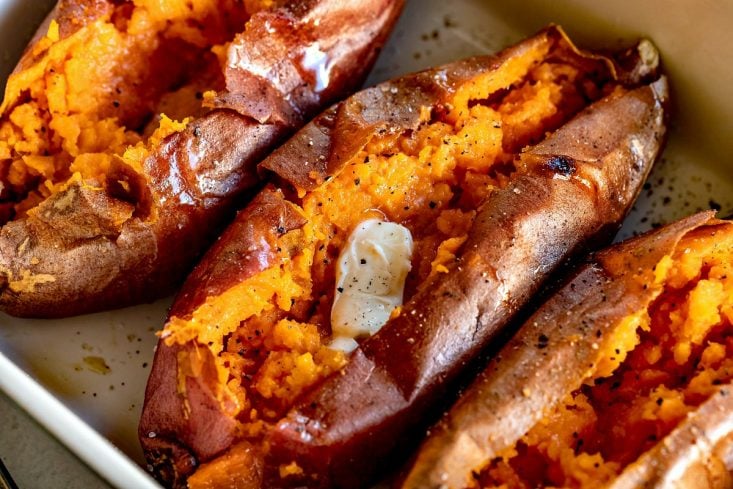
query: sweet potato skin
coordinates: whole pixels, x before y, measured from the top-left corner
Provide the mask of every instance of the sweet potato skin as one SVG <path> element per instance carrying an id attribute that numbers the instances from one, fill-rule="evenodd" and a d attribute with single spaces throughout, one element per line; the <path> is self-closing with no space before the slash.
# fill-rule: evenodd
<path id="1" fill-rule="evenodd" d="M 563 287 L 530 318 L 516 336 L 499 352 L 451 410 L 432 430 L 398 488 L 461 488 L 469 486 L 472 471 L 511 446 L 544 416 L 545 408 L 554 405 L 575 388 L 600 355 L 595 342 L 609 334 L 616 323 L 631 312 L 647 306 L 653 300 L 653 292 L 634 280 L 639 273 L 652 270 L 663 256 L 670 254 L 684 235 L 693 229 L 719 225 L 710 211 L 692 216 L 645 235 L 621 243 L 599 253 L 578 269 Z M 728 487 L 730 483 L 730 386 L 724 386 L 679 425 L 672 433 L 624 470 L 608 487 Z M 538 349 L 537 338 L 541 335 L 549 341 Z"/>
<path id="2" fill-rule="evenodd" d="M 357 88 L 367 74 L 402 7 L 402 0 L 346 1 L 314 0 L 278 2 L 273 8 L 253 14 L 244 32 L 229 47 L 229 62 L 225 71 L 226 91 L 218 94 L 204 114 L 183 130 L 168 137 L 146 158 L 142 176 L 120 165 L 107 177 L 110 183 L 122 178 L 133 190 L 118 196 L 82 183 L 73 183 L 65 190 L 40 204 L 30 216 L 10 222 L 0 229 L 0 308 L 11 315 L 38 317 L 61 317 L 150 301 L 171 292 L 230 216 L 232 207 L 261 182 L 254 167 L 279 142 L 325 106 Z M 114 2 L 101 0 L 61 0 L 38 33 L 43 33 L 52 19 L 57 22 L 62 39 L 111 10 Z M 326 79 L 302 64 L 305 48 L 319 49 L 328 65 Z M 29 69 L 37 61 L 30 46 L 15 71 Z M 12 105 L 10 90 L 0 113 L 3 118 Z"/>
<path id="3" fill-rule="evenodd" d="M 532 295 L 553 268 L 594 239 L 608 239 L 629 208 L 661 147 L 664 133 L 664 107 L 667 97 L 664 80 L 609 99 L 583 113 L 548 140 L 520 156 L 528 169 L 507 188 L 495 192 L 481 209 L 460 258 L 461 266 L 406 306 L 404 312 L 356 350 L 346 368 L 304 399 L 265 441 L 272 450 L 267 454 L 264 487 L 277 487 L 285 483 L 275 475 L 278 466 L 296 461 L 310 478 L 291 482 L 302 485 L 333 486 L 364 486 L 396 443 L 409 431 L 470 358 L 478 352 Z M 560 33 L 552 29 L 496 57 L 476 58 L 402 78 L 364 91 L 326 111 L 260 164 L 260 171 L 275 173 L 279 179 L 305 190 L 317 188 L 327 177 L 335 174 L 374 135 L 384 131 L 399 132 L 417 127 L 422 109 L 440 110 L 461 83 L 477 74 L 497 67 L 504 59 Z M 191 344 L 171 347 L 160 341 L 138 432 L 149 462 L 168 483 L 182 484 L 193 463 L 207 462 L 216 451 L 223 452 L 233 440 L 233 426 L 223 403 L 211 413 L 218 397 L 205 377 L 187 378 L 187 391 L 194 388 L 211 396 L 197 406 L 176 393 L 179 354 L 210 357 L 210 353 Z M 207 298 L 268 267 L 267 238 L 235 240 L 229 230 L 198 266 L 174 304 L 171 315 L 186 318 Z M 276 232 L 285 212 L 278 212 L 252 230 Z M 241 226 L 258 211 L 253 204 L 240 214 L 234 226 Z M 215 263 L 236 256 L 229 268 Z M 215 425 L 217 437 L 205 439 Z M 196 420 L 209 416 L 207 424 Z"/>
<path id="4" fill-rule="evenodd" d="M 485 347 L 536 291 L 552 270 L 590 242 L 607 239 L 625 214 L 636 195 L 658 151 L 663 130 L 662 103 L 666 89 L 662 85 L 639 88 L 618 99 L 601 101 L 521 156 L 531 170 L 491 196 L 481 208 L 456 271 L 407 303 L 401 315 L 361 345 L 342 372 L 333 376 L 295 407 L 269 436 L 270 467 L 296 459 L 307 474 L 318 473 L 318 487 L 362 487 L 366 477 L 387 460 L 390 452 L 419 422 L 443 394 L 464 365 Z M 638 153 L 628 144 L 632 133 L 644 150 Z"/>
<path id="5" fill-rule="evenodd" d="M 217 393 L 211 388 L 217 384 L 215 368 L 210 350 L 192 343 L 168 346 L 161 340 L 156 350 L 152 371 L 147 386 L 144 412 L 140 427 L 141 441 L 156 476 L 174 486 L 185 485 L 185 478 L 193 472 L 200 460 L 210 459 L 230 446 L 234 440 L 235 420 L 226 414 L 226 408 L 218 400 Z M 180 293 L 170 313 L 184 318 L 209 296 L 219 294 L 230 286 L 256 274 L 269 266 L 276 236 L 302 225 L 302 216 L 296 214 L 280 192 L 267 187 L 239 215 L 212 247 L 206 256 L 216 256 L 218 260 L 205 260 L 198 265 Z M 201 376 L 186 378 L 186 400 L 179 394 L 176 380 L 180 355 L 201 358 Z"/>

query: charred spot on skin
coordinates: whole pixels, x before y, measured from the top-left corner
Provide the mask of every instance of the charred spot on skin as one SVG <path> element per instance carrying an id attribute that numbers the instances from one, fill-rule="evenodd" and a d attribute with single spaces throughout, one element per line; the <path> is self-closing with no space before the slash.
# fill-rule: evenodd
<path id="1" fill-rule="evenodd" d="M 563 176 L 568 177 L 576 173 L 577 169 L 574 159 L 563 155 L 557 155 L 549 158 L 545 164 L 546 168 L 553 172 Z"/>
<path id="2" fill-rule="evenodd" d="M 181 455 L 175 453 L 173 448 L 158 448 L 151 451 L 149 462 L 146 467 L 147 471 L 154 475 L 159 480 L 164 481 L 173 486 L 178 481 L 179 481 L 199 465 L 197 459 L 191 454 L 187 452 Z"/>

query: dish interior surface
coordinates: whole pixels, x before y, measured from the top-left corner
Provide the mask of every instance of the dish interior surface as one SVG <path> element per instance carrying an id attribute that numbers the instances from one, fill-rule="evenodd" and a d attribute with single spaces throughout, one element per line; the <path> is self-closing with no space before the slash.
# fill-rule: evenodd
<path id="1" fill-rule="evenodd" d="M 403 74 L 468 56 L 494 52 L 529 35 L 551 21 L 562 25 L 580 46 L 619 47 L 643 36 L 651 38 L 660 49 L 665 69 L 671 79 L 675 106 L 667 148 L 619 235 L 618 240 L 703 209 L 717 208 L 721 217 L 733 214 L 733 139 L 726 138 L 726 130 L 733 126 L 733 101 L 723 90 L 733 84 L 733 67 L 715 60 L 733 58 L 733 32 L 727 28 L 733 19 L 733 4 L 706 0 L 697 5 L 695 22 L 691 25 L 682 0 L 670 0 L 662 10 L 656 2 L 633 2 L 628 0 L 602 5 L 590 0 L 569 0 L 552 3 L 554 11 L 539 0 L 526 0 L 519 9 L 510 2 L 492 2 L 485 0 L 410 0 L 367 85 Z M 170 298 L 151 304 L 64 320 L 21 320 L 0 314 L 0 351 L 140 466 L 144 463 L 136 431 L 156 339 L 154 332 L 162 327 Z M 33 31 L 54 1 L 0 0 L 0 88 Z"/>

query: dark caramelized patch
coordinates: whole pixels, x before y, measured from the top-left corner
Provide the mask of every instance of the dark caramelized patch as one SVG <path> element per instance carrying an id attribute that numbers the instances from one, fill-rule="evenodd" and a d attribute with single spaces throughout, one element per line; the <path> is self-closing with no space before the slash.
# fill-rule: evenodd
<path id="1" fill-rule="evenodd" d="M 557 155 L 549 158 L 545 164 L 548 169 L 556 173 L 567 177 L 575 174 L 577 170 L 576 165 L 574 159 L 567 156 Z"/>

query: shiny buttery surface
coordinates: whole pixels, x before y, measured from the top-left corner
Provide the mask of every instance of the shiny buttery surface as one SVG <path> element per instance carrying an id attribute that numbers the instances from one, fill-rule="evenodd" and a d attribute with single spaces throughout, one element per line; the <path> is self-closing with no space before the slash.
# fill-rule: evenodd
<path id="1" fill-rule="evenodd" d="M 402 304 L 405 282 L 411 266 L 410 260 L 413 252 L 413 241 L 409 229 L 399 224 L 374 219 L 370 219 L 360 223 L 350 237 L 338 261 L 335 298 L 331 313 L 331 321 L 334 337 L 330 347 L 350 352 L 357 347 L 356 339 L 375 334 L 386 323 L 394 309 Z"/>

